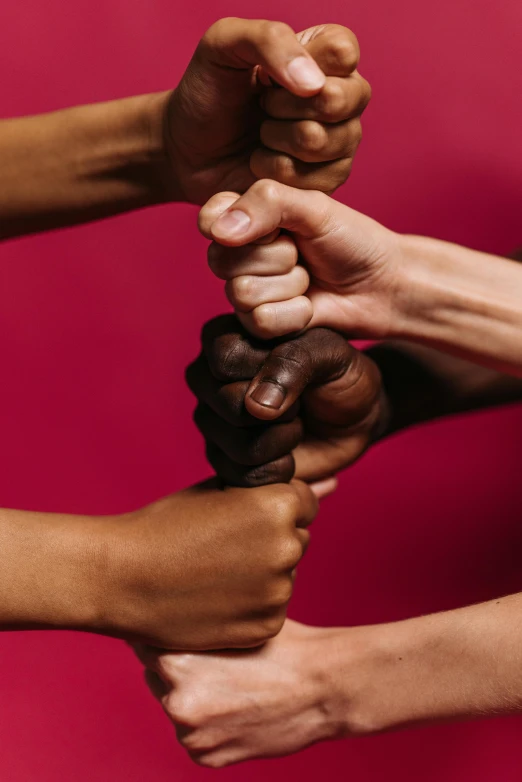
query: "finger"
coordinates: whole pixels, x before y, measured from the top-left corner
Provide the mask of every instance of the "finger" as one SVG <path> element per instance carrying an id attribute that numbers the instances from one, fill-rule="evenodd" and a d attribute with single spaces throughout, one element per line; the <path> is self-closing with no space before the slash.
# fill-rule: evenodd
<path id="1" fill-rule="evenodd" d="M 225 485 L 246 488 L 254 488 L 267 485 L 287 483 L 293 478 L 295 467 L 293 455 L 290 453 L 272 462 L 254 467 L 242 465 L 232 460 L 219 448 L 212 443 L 207 443 L 206 454 L 209 463 Z"/>
<path id="2" fill-rule="evenodd" d="M 319 507 L 319 503 L 317 498 L 307 484 L 299 480 L 293 479 L 290 484 L 290 488 L 295 492 L 299 505 L 299 508 L 296 521 L 296 527 L 301 528 L 306 528 L 311 525 L 317 514 Z"/>
<path id="3" fill-rule="evenodd" d="M 155 699 L 161 702 L 169 692 L 169 687 L 154 671 L 146 669 L 144 672 L 144 677 L 146 685 Z"/>
<path id="4" fill-rule="evenodd" d="M 235 18 L 227 18 L 219 21 L 207 31 L 198 48 L 198 52 L 211 62 L 226 68 L 249 69 L 260 65 L 266 73 L 280 85 L 296 95 L 311 95 L 320 90 L 324 83 L 324 75 L 312 57 L 298 40 L 293 29 L 284 23 L 261 20 L 247 20 Z"/>
<path id="5" fill-rule="evenodd" d="M 207 405 L 199 404 L 194 415 L 194 419 L 198 428 L 202 433 L 207 443 L 211 443 L 216 446 L 235 463 L 248 467 L 259 466 L 276 460 L 292 451 L 302 439 L 303 429 L 300 419 L 296 418 L 292 421 L 264 426 L 245 428 L 234 427 L 218 415 Z"/>
<path id="6" fill-rule="evenodd" d="M 290 300 L 263 304 L 248 313 L 238 312 L 237 317 L 250 333 L 262 340 L 269 340 L 286 335 L 300 332 L 309 324 L 313 316 L 313 308 L 309 299 L 305 296 L 299 296 Z"/>
<path id="7" fill-rule="evenodd" d="M 208 251 L 208 263 L 212 272 L 221 279 L 228 280 L 245 275 L 268 276 L 289 273 L 298 262 L 298 251 L 294 242 L 290 236 L 282 235 L 272 241 L 262 246 L 255 244 L 239 247 L 225 247 L 215 242 L 210 245 Z"/>
<path id="8" fill-rule="evenodd" d="M 318 238 L 328 233 L 336 210 L 336 203 L 322 193 L 306 193 L 271 180 L 262 180 L 253 184 L 249 190 L 234 203 L 233 207 L 220 216 L 211 226 L 211 232 L 214 239 L 222 244 L 233 246 L 243 245 L 269 233 L 279 227 L 287 229 L 303 236 Z"/>
<path id="9" fill-rule="evenodd" d="M 202 350 L 212 373 L 217 380 L 226 383 L 242 380 L 250 380 L 261 364 L 270 349 L 270 345 L 262 344 L 248 334 L 235 315 L 230 314 L 216 317 L 203 326 L 201 336 Z"/>
<path id="10" fill-rule="evenodd" d="M 335 24 L 326 24 L 306 29 L 297 35 L 298 40 L 303 44 L 308 52 L 327 76 L 347 76 L 353 72 L 358 65 L 360 57 L 360 48 L 356 37 L 352 31 L 343 26 Z"/>
<path id="11" fill-rule="evenodd" d="M 266 420 L 273 420 L 286 411 L 301 395 L 306 388 L 312 385 L 326 384 L 345 375 L 353 359 L 354 351 L 346 340 L 338 333 L 325 329 L 313 329 L 274 348 L 265 359 L 262 366 L 251 383 L 245 401 L 245 406 L 253 416 Z"/>
<path id="12" fill-rule="evenodd" d="M 248 380 L 225 382 L 218 381 L 210 370 L 209 363 L 202 353 L 186 370 L 186 380 L 189 388 L 199 402 L 207 405 L 220 417 L 234 427 L 260 426 L 260 420 L 254 417 L 246 409 L 244 403 L 245 396 L 250 384 L 250 378 L 254 376 L 262 364 L 262 360 L 256 359 L 253 363 L 253 369 Z M 296 402 L 278 420 L 281 422 L 293 420 L 298 413 L 300 403 Z M 268 349 L 264 352 L 268 355 Z"/>
<path id="13" fill-rule="evenodd" d="M 311 120 L 305 120 L 293 122 L 274 120 L 267 120 L 261 125 L 260 134 L 261 141 L 265 147 L 273 151 L 284 153 L 306 163 L 318 163 L 331 161 L 346 157 L 353 157 L 362 138 L 361 121 L 357 118 L 345 122 L 341 122 L 334 125 L 328 125 Z"/>
<path id="14" fill-rule="evenodd" d="M 328 77 L 322 90 L 311 98 L 302 98 L 283 90 L 275 88 L 267 88 L 263 93 L 260 100 L 264 110 L 271 118 L 283 120 L 313 120 L 329 124 L 338 123 L 361 115 L 368 104 L 371 97 L 371 89 L 367 81 L 359 73 L 354 73 L 349 78 Z"/>
<path id="15" fill-rule="evenodd" d="M 250 167 L 255 176 L 259 179 L 272 179 L 285 185 L 302 190 L 316 190 L 330 194 L 346 181 L 350 174 L 353 163 L 353 157 L 344 157 L 331 162 L 319 163 L 306 163 L 286 154 L 273 151 L 264 147 L 258 147 L 252 154 L 250 161 Z"/>
<path id="16" fill-rule="evenodd" d="M 338 486 L 338 479 L 334 476 L 320 481 L 316 481 L 309 484 L 310 488 L 318 499 L 320 500 L 334 493 Z"/>
<path id="17" fill-rule="evenodd" d="M 236 311 L 249 312 L 262 304 L 273 302 L 279 302 L 291 299 L 305 294 L 309 286 L 309 275 L 303 266 L 296 266 L 288 273 L 283 275 L 260 277 L 249 275 L 239 276 L 227 282 L 225 288 L 227 298 Z"/>
<path id="18" fill-rule="evenodd" d="M 228 191 L 223 191 L 212 196 L 200 210 L 198 217 L 198 229 L 206 239 L 213 239 L 210 230 L 212 225 L 220 216 L 224 212 L 236 202 L 240 196 L 236 193 Z"/>

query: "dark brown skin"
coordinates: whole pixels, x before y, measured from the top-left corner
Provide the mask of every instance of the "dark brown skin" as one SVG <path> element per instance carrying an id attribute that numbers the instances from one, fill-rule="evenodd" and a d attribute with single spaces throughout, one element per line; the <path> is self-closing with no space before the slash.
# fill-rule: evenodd
<path id="1" fill-rule="evenodd" d="M 294 475 L 308 482 L 315 482 L 333 475 L 359 458 L 372 442 L 408 426 L 449 414 L 482 408 L 522 399 L 522 381 L 423 347 L 400 344 L 378 345 L 363 353 L 356 350 L 340 335 L 326 329 L 313 329 L 279 345 L 263 343 L 250 336 L 232 314 L 211 320 L 203 330 L 201 355 L 187 370 L 187 380 L 199 403 L 195 415 L 196 422 L 206 441 L 208 459 L 220 478 L 230 485 L 251 486 L 290 480 Z M 279 408 L 274 407 L 283 396 L 284 400 Z M 254 399 L 260 393 L 263 405 Z M 269 385 L 260 388 L 262 380 Z"/>
<path id="2" fill-rule="evenodd" d="M 234 315 L 214 319 L 203 330 L 201 356 L 187 369 L 187 382 L 200 401 L 194 417 L 206 440 L 209 461 L 220 477 L 229 485 L 252 486 L 290 480 L 295 473 L 308 482 L 318 481 L 334 474 L 357 459 L 370 443 L 386 415 L 386 403 L 382 394 L 378 368 L 365 355 L 353 349 L 341 335 L 325 329 L 313 329 L 292 340 L 275 346 L 260 342 L 248 335 Z M 285 397 L 279 408 L 267 406 L 267 401 L 276 400 L 280 396 Z"/>

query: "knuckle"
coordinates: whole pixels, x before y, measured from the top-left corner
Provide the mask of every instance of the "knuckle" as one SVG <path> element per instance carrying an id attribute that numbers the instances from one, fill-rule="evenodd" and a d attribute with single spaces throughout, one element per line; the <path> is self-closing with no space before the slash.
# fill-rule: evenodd
<path id="1" fill-rule="evenodd" d="M 280 189 L 278 183 L 268 179 L 261 179 L 254 183 L 250 189 L 250 192 L 254 194 L 265 202 L 275 202 L 279 199 Z"/>
<path id="2" fill-rule="evenodd" d="M 285 183 L 293 182 L 296 172 L 294 160 L 289 155 L 283 154 L 273 155 L 271 162 L 272 170 L 272 174 L 278 182 Z"/>
<path id="3" fill-rule="evenodd" d="M 270 497 L 266 499 L 270 507 L 270 513 L 273 523 L 280 531 L 282 535 L 288 535 L 289 530 L 289 526 L 293 526 L 296 517 L 299 510 L 300 504 L 299 498 L 293 486 L 286 484 L 282 484 L 272 491 Z"/>
<path id="4" fill-rule="evenodd" d="M 260 305 L 253 309 L 249 315 L 251 320 L 252 326 L 255 331 L 257 336 L 263 339 L 269 339 L 273 337 L 277 330 L 277 320 L 276 307 L 272 304 L 268 303 Z"/>
<path id="5" fill-rule="evenodd" d="M 312 121 L 302 121 L 298 126 L 296 131 L 297 139 L 297 143 L 300 148 L 305 151 L 318 153 L 324 148 L 326 141 L 326 131 L 319 123 Z"/>
<path id="6" fill-rule="evenodd" d="M 266 20 L 263 24 L 261 32 L 261 39 L 264 44 L 268 46 L 278 45 L 281 41 L 282 38 L 286 38 L 289 35 L 295 35 L 291 27 L 283 22 L 272 21 Z"/>
<path id="7" fill-rule="evenodd" d="M 269 598 L 269 605 L 278 611 L 284 609 L 288 604 L 292 596 L 292 584 L 289 577 L 272 588 Z"/>
<path id="8" fill-rule="evenodd" d="M 201 712 L 196 708 L 193 697 L 185 695 L 181 695 L 174 690 L 171 694 L 166 697 L 163 702 L 163 706 L 165 711 L 173 721 L 180 725 L 195 729 L 203 722 Z"/>
<path id="9" fill-rule="evenodd" d="M 236 378 L 243 364 L 245 355 L 245 343 L 239 334 L 231 334 L 223 337 L 214 343 L 213 348 L 209 351 L 208 358 L 210 368 L 212 373 L 217 380 L 224 382 L 228 382 Z"/>
<path id="10" fill-rule="evenodd" d="M 267 618 L 264 622 L 264 629 L 266 641 L 278 635 L 282 628 L 286 617 L 284 612 L 280 612 L 280 613 L 274 616 Z"/>
<path id="11" fill-rule="evenodd" d="M 255 644 L 260 645 L 274 637 L 281 631 L 285 618 L 285 612 L 279 611 L 264 618 L 256 623 L 256 627 L 252 631 L 252 637 L 255 638 Z"/>
<path id="12" fill-rule="evenodd" d="M 179 742 L 189 753 L 195 752 L 200 753 L 213 751 L 218 746 L 215 741 L 211 741 L 209 736 L 206 736 L 203 731 L 192 730 L 177 738 Z"/>
<path id="13" fill-rule="evenodd" d="M 228 762 L 217 754 L 209 753 L 211 754 L 197 754 L 197 751 L 193 751 L 196 753 L 189 752 L 189 755 L 194 763 L 204 768 L 219 769 L 225 767 Z"/>
<path id="14" fill-rule="evenodd" d="M 326 83 L 322 91 L 316 98 L 319 111 L 326 121 L 336 122 L 342 120 L 346 111 L 346 96 L 344 86 L 342 82 L 337 81 L 330 79 Z"/>
<path id="15" fill-rule="evenodd" d="M 284 485 L 292 479 L 295 469 L 295 463 L 292 454 L 287 455 L 268 463 L 253 467 L 245 472 L 243 476 L 244 486 L 252 488 L 259 487 L 265 485 L 280 484 Z M 271 514 L 270 500 L 268 500 L 266 510 Z"/>
<path id="16" fill-rule="evenodd" d="M 233 306 L 242 308 L 249 311 L 255 307 L 257 292 L 257 279 L 249 275 L 244 275 L 228 281 L 225 287 L 227 297 Z"/>
<path id="17" fill-rule="evenodd" d="M 372 97 L 372 87 L 366 79 L 363 78 L 361 79 L 362 83 L 361 95 L 360 106 L 362 112 L 369 103 Z"/>
<path id="18" fill-rule="evenodd" d="M 223 254 L 224 256 L 224 248 L 215 242 L 212 242 L 209 246 L 207 252 L 207 259 L 208 265 L 213 274 L 219 278 L 224 279 L 225 268 Z"/>
<path id="19" fill-rule="evenodd" d="M 332 42 L 332 46 L 337 60 L 342 69 L 351 72 L 358 64 L 360 57 L 360 48 L 355 34 L 349 30 L 345 29 L 337 34 Z"/>
<path id="20" fill-rule="evenodd" d="M 301 544 L 295 535 L 288 536 L 286 540 L 280 544 L 277 556 L 278 568 L 280 571 L 284 572 L 293 570 L 302 558 L 303 552 Z"/>

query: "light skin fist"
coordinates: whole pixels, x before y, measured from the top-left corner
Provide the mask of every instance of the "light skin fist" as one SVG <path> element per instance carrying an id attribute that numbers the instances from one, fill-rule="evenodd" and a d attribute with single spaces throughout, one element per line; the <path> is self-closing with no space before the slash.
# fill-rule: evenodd
<path id="1" fill-rule="evenodd" d="M 226 18 L 215 23 L 202 38 L 180 83 L 171 95 L 163 118 L 166 148 L 179 192 L 174 194 L 175 200 L 186 200 L 200 205 L 217 192 L 225 190 L 244 192 L 255 180 L 267 177 L 297 187 L 332 192 L 347 179 L 361 136 L 360 118 L 370 98 L 370 87 L 357 71 L 360 53 L 356 36 L 347 28 L 333 24 L 319 25 L 296 34 L 289 26 L 280 22 Z"/>
<path id="2" fill-rule="evenodd" d="M 111 591 L 112 635 L 165 648 L 198 650 L 257 646 L 275 635 L 283 624 L 297 566 L 309 542 L 308 527 L 317 512 L 317 502 L 309 488 L 301 482 L 248 490 L 218 487 L 215 480 L 192 487 L 117 519 L 111 531 L 116 536 L 110 549 L 114 587 Z"/>
<path id="3" fill-rule="evenodd" d="M 326 329 L 312 329 L 296 338 L 280 344 L 263 343 L 250 336 L 234 315 L 225 315 L 210 321 L 202 331 L 202 353 L 187 370 L 187 382 L 199 401 L 194 418 L 205 439 L 209 462 L 226 483 L 245 487 L 290 480 L 294 474 L 312 485 L 320 496 L 336 487 L 332 477 L 359 457 L 386 424 L 388 412 L 386 398 L 382 390 L 379 370 L 370 358 L 356 350 L 339 334 Z"/>
<path id="4" fill-rule="evenodd" d="M 262 647 L 248 652 L 203 654 L 162 654 L 143 648 L 137 650 L 141 660 L 147 666 L 146 679 L 149 688 L 175 726 L 178 739 L 193 760 L 203 766 L 217 768 L 255 758 L 281 756 L 296 752 L 315 742 L 342 736 L 341 716 L 332 707 L 337 706 L 325 667 L 325 655 L 331 655 L 331 640 L 336 631 L 309 627 L 287 620 L 280 634 Z"/>
<path id="5" fill-rule="evenodd" d="M 326 326 L 352 336 L 382 338 L 397 332 L 400 317 L 397 302 L 406 295 L 401 288 L 403 261 L 401 237 L 370 219 L 318 192 L 304 192 L 266 180 L 255 183 L 243 197 L 224 192 L 211 199 L 201 211 L 199 221 L 201 232 L 213 241 L 209 249 L 209 265 L 215 274 L 226 281 L 226 293 L 243 325 L 254 335 L 262 339 L 269 339 L 298 332 L 314 326 Z M 279 236 L 279 229 L 284 229 L 289 233 Z"/>

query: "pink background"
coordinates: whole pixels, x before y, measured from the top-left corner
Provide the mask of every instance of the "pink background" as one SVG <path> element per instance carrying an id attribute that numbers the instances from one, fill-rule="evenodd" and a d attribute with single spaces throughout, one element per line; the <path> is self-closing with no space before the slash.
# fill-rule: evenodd
<path id="1" fill-rule="evenodd" d="M 202 0 L 185 4 L 163 0 L 73 0 L 24 0 L 3 4 L 0 31 L 0 107 L 4 117 L 175 86 L 201 33 L 217 18 L 233 14 L 285 19 L 297 29 L 319 22 L 338 21 L 356 30 L 363 49 L 362 71 L 374 87 L 374 98 L 365 120 L 365 138 L 352 179 L 340 197 L 396 229 L 431 234 L 501 253 L 522 242 L 520 219 L 522 168 L 520 33 L 522 6 L 518 0 L 441 0 L 437 3 L 379 0 L 348 4 L 342 0 L 287 2 L 268 0 L 256 10 L 245 0 Z M 225 309 L 220 284 L 210 279 L 192 208 L 169 206 L 91 226 L 3 245 L 0 271 L 1 384 L 0 506 L 108 514 L 132 508 L 203 478 L 208 472 L 191 416 L 193 401 L 183 384 L 183 368 L 195 354 L 202 321 Z M 425 427 L 379 446 L 343 478 L 340 492 L 324 506 L 298 585 L 291 615 L 312 624 L 348 624 L 384 621 L 464 604 L 520 589 L 521 511 L 519 448 L 522 410 L 514 408 Z M 3 634 L 0 644 L 0 779 L 12 782 L 71 780 L 78 782 L 194 782 L 215 776 L 225 780 L 318 779 L 505 782 L 521 779 L 520 723 L 515 719 L 438 728 L 316 747 L 293 758 L 211 772 L 195 767 L 176 746 L 173 731 L 142 685 L 140 668 L 121 643 L 81 634 Z"/>

